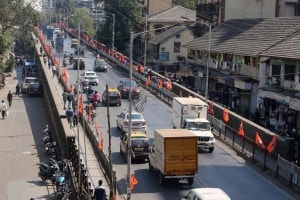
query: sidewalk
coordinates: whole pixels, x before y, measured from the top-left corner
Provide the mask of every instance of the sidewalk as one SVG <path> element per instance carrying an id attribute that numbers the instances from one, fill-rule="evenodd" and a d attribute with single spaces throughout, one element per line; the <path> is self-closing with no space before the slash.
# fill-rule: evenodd
<path id="1" fill-rule="evenodd" d="M 45 152 L 41 143 L 42 135 L 40 131 L 44 124 L 48 123 L 48 118 L 46 112 L 43 111 L 46 109 L 41 97 L 27 97 L 26 95 L 18 97 L 15 96 L 15 87 L 17 83 L 22 83 L 21 74 L 21 67 L 13 70 L 10 77 L 6 77 L 6 86 L 0 89 L 0 101 L 4 100 L 8 106 L 7 95 L 9 89 L 13 94 L 12 106 L 8 108 L 9 116 L 4 120 L 0 119 L 0 156 L 2 161 L 0 165 L 1 169 L 0 184 L 0 199 L 6 199 L 11 200 L 35 198 L 40 200 L 45 199 L 49 200 L 56 199 L 54 188 L 50 182 L 44 183 L 38 175 L 38 167 L 40 162 L 48 162 L 48 157 Z"/>
<path id="2" fill-rule="evenodd" d="M 77 137 L 77 135 L 79 135 L 79 139 L 80 155 L 81 158 L 85 164 L 87 169 L 87 173 L 89 177 L 89 181 L 91 184 L 92 188 L 94 188 L 98 185 L 98 181 L 101 179 L 103 181 L 103 185 L 106 191 L 106 194 L 109 195 L 110 189 L 106 179 L 104 175 L 104 172 L 101 167 L 96 157 L 90 141 L 89 140 L 86 136 L 86 135 L 81 124 L 79 122 L 78 126 L 79 130 L 79 134 L 77 134 L 77 127 L 70 129 L 70 133 L 72 134 L 73 133 L 76 139 L 76 143 L 78 142 Z M 57 76 L 56 75 L 53 79 L 52 76 L 52 69 L 45 65 L 42 59 L 42 57 L 40 57 L 40 62 L 41 62 L 45 72 L 46 72 L 46 77 L 48 82 L 52 82 L 53 86 L 55 87 L 55 91 L 52 91 L 52 94 L 57 96 L 60 101 L 60 102 L 55 105 L 59 106 L 56 108 L 61 110 L 58 112 L 66 112 L 63 108 L 63 102 L 62 97 L 63 89 L 58 80 Z M 39 51 L 41 43 L 37 43 L 35 48 Z"/>

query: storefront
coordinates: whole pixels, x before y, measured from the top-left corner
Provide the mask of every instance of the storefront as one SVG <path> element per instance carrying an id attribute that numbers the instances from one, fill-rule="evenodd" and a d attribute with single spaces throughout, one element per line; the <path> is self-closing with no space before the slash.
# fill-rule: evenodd
<path id="1" fill-rule="evenodd" d="M 294 98 L 287 96 L 282 95 L 279 93 L 268 91 L 260 90 L 259 97 L 260 95 L 259 108 L 260 118 L 264 120 L 266 126 L 277 133 L 277 134 L 285 136 L 289 135 L 290 136 L 294 136 L 298 131 L 300 127 L 299 116 L 300 111 L 300 107 L 296 106 L 300 104 L 293 104 L 296 103 L 300 103 Z"/>

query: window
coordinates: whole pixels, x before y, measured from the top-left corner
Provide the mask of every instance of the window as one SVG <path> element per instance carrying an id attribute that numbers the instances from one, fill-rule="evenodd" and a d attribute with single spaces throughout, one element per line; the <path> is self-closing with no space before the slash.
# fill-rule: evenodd
<path id="1" fill-rule="evenodd" d="M 181 43 L 179 42 L 174 42 L 174 53 L 180 53 L 180 49 Z"/>
<path id="2" fill-rule="evenodd" d="M 300 16 L 300 4 L 296 4 L 295 7 L 295 16 Z"/>
<path id="3" fill-rule="evenodd" d="M 285 80 L 294 81 L 295 73 L 295 66 L 291 65 L 285 65 L 285 74 L 284 72 L 285 76 Z"/>

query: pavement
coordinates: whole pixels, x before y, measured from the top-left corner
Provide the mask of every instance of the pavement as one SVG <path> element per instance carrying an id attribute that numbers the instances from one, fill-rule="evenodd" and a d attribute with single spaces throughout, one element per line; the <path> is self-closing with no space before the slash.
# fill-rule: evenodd
<path id="1" fill-rule="evenodd" d="M 105 177 L 104 172 L 99 163 L 96 157 L 93 149 L 91 143 L 87 137 L 81 124 L 79 122 L 78 126 L 78 130 L 77 127 L 70 129 L 70 131 L 76 138 L 76 143 L 78 142 L 77 135 L 79 135 L 79 139 L 80 155 L 81 158 L 85 164 L 89 178 L 89 182 L 91 183 L 92 188 L 94 188 L 98 185 L 98 181 L 101 179 L 103 182 L 102 186 L 106 189 L 106 193 L 108 196 L 110 191 L 108 183 Z M 55 91 L 51 91 L 53 95 L 57 95 L 60 100 L 60 105 L 56 101 L 56 105 L 58 105 L 57 109 L 61 109 L 62 112 L 64 112 L 63 107 L 63 101 L 62 97 L 63 89 L 58 80 L 56 76 L 53 79 L 51 69 L 50 69 L 46 66 L 42 60 L 42 58 L 40 57 L 42 65 L 44 69 L 44 70 L 49 73 L 45 75 L 49 83 L 51 82 L 54 87 L 55 87 Z M 37 44 L 36 45 L 36 49 L 40 50 L 40 43 L 39 43 Z"/>
<path id="2" fill-rule="evenodd" d="M 5 79 L 6 86 L 0 89 L 0 101 L 4 100 L 8 106 L 7 95 L 9 91 L 13 91 L 13 99 L 12 106 L 8 108 L 9 115 L 5 120 L 0 119 L 0 153 L 1 161 L 0 168 L 1 172 L 0 181 L 0 200 L 13 200 L 28 199 L 32 198 L 42 200 L 47 200 L 58 199 L 55 195 L 54 188 L 51 183 L 42 181 L 38 174 L 39 162 L 48 162 L 49 158 L 46 154 L 41 141 L 43 134 L 41 134 L 42 127 L 49 122 L 45 105 L 41 97 L 28 97 L 27 95 L 15 96 L 15 87 L 17 83 L 22 84 L 22 67 L 15 68 L 10 76 Z M 99 179 L 103 179 L 103 185 L 109 195 L 109 188 L 102 169 L 97 160 L 90 142 L 84 133 L 83 127 L 79 125 L 79 135 L 81 158 L 86 164 L 90 182 L 93 188 L 97 185 Z M 57 88 L 57 95 L 62 93 L 62 89 L 57 80 L 50 78 L 48 81 L 53 81 Z M 76 135 L 77 128 L 70 130 Z M 46 77 L 51 77 L 51 71 L 47 68 L 49 73 Z M 57 109 L 64 109 L 62 107 Z"/>
<path id="3" fill-rule="evenodd" d="M 0 155 L 1 159 L 0 166 L 1 173 L 0 180 L 0 200 L 17 200 L 24 199 L 24 200 L 32 198 L 41 200 L 44 199 L 50 200 L 57 199 L 54 194 L 54 187 L 48 182 L 43 182 L 38 175 L 38 167 L 40 162 L 48 162 L 48 157 L 45 152 L 42 145 L 41 140 L 43 136 L 41 133 L 41 129 L 43 125 L 48 123 L 47 112 L 45 112 L 45 106 L 41 98 L 37 97 L 15 96 L 15 87 L 18 82 L 22 84 L 21 71 L 22 73 L 21 66 L 12 72 L 10 77 L 6 77 L 6 86 L 0 89 L 0 101 L 4 100 L 8 106 L 8 103 L 6 99 L 8 91 L 10 90 L 14 93 L 12 106 L 8 108 L 9 116 L 5 119 L 0 121 Z"/>

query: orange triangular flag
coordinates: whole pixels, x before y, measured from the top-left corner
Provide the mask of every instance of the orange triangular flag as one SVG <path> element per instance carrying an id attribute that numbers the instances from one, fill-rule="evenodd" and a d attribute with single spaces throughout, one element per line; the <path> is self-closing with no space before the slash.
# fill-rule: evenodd
<path id="1" fill-rule="evenodd" d="M 172 90 L 172 83 L 170 79 L 167 81 L 167 88 L 168 90 Z"/>
<path id="2" fill-rule="evenodd" d="M 145 83 L 146 86 L 149 86 L 151 82 L 151 78 L 149 74 Z"/>
<path id="3" fill-rule="evenodd" d="M 162 79 L 159 79 L 157 85 L 158 85 L 158 89 L 162 88 L 163 82 L 162 84 Z"/>
<path id="4" fill-rule="evenodd" d="M 131 175 L 130 186 L 130 187 L 133 191 L 135 185 L 139 183 L 138 182 L 134 175 L 135 174 Z"/>
<path id="5" fill-rule="evenodd" d="M 267 147 L 267 151 L 270 155 L 275 149 L 277 144 L 277 139 L 275 135 L 274 135 L 271 141 L 268 145 Z"/>
<path id="6" fill-rule="evenodd" d="M 98 144 L 98 148 L 101 150 L 103 150 L 103 140 L 101 140 Z"/>
<path id="7" fill-rule="evenodd" d="M 263 144 L 262 140 L 257 132 L 256 131 L 255 141 L 256 145 L 260 148 L 263 149 L 265 149 L 265 145 Z"/>
<path id="8" fill-rule="evenodd" d="M 79 97 L 79 102 L 78 113 L 83 114 L 83 106 L 82 93 Z"/>
<path id="9" fill-rule="evenodd" d="M 94 123 L 97 136 L 99 136 L 98 127 L 99 129 L 97 121 L 95 119 Z"/>
<path id="10" fill-rule="evenodd" d="M 209 105 L 208 112 L 209 114 L 214 115 L 213 101 L 211 101 Z"/>
<path id="11" fill-rule="evenodd" d="M 238 133 L 240 136 L 244 137 L 245 133 L 244 132 L 243 125 L 243 121 L 241 121 Z"/>
<path id="12" fill-rule="evenodd" d="M 72 84 L 68 87 L 68 91 L 71 92 L 72 92 L 72 86 L 73 88 Z"/>
<path id="13" fill-rule="evenodd" d="M 226 108 L 224 108 L 223 113 L 223 119 L 226 124 L 229 120 L 229 116 L 228 112 Z"/>

